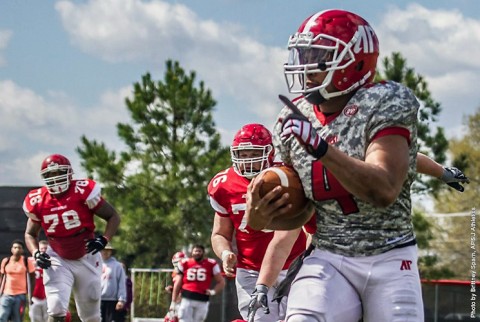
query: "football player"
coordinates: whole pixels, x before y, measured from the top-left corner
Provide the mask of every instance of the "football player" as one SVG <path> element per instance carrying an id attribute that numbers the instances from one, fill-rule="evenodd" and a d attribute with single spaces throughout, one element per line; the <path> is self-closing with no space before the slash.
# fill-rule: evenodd
<path id="1" fill-rule="evenodd" d="M 167 293 L 172 293 L 173 289 L 173 286 L 175 282 L 176 278 L 181 278 L 181 275 L 178 274 L 178 264 L 182 259 L 186 258 L 185 252 L 179 251 L 172 256 L 172 264 L 174 269 L 171 274 L 172 284 L 166 285 L 165 289 Z M 181 300 L 181 293 L 177 297 L 175 304 L 171 306 L 164 319 L 165 322 L 178 322 L 178 314 L 177 309 L 179 304 Z"/>
<path id="2" fill-rule="evenodd" d="M 268 303 L 267 298 L 271 299 L 278 283 L 285 277 L 286 271 L 292 261 L 306 249 L 306 237 L 301 228 L 291 231 L 276 231 L 268 230 L 256 231 L 247 225 L 245 216 L 247 187 L 252 179 L 264 169 L 273 165 L 274 155 L 271 132 L 261 124 L 246 124 L 235 134 L 231 148 L 231 157 L 233 165 L 214 176 L 207 187 L 212 207 L 215 211 L 214 223 L 211 238 L 213 250 L 222 261 L 223 269 L 228 277 L 236 276 L 236 284 L 239 312 L 245 320 L 254 315 L 256 321 L 277 321 L 285 316 L 286 299 L 279 304 Z M 263 308 L 255 314 L 256 310 L 259 306 Z M 236 252 L 233 245 L 236 244 Z"/>
<path id="3" fill-rule="evenodd" d="M 197 244 L 192 247 L 191 258 L 185 258 L 179 261 L 177 268 L 179 277 L 175 279 L 170 310 L 176 310 L 179 296 L 181 292 L 181 300 L 178 309 L 178 318 L 180 322 L 204 322 L 207 316 L 210 296 L 217 294 L 224 288 L 225 282 L 218 264 L 215 259 L 209 258 L 205 258 L 205 247 Z M 214 289 L 210 289 L 212 282 L 212 278 L 215 282 Z"/>
<path id="4" fill-rule="evenodd" d="M 31 303 L 29 309 L 29 316 L 31 322 L 45 322 L 48 320 L 47 307 L 46 297 L 44 285 L 43 280 L 43 270 L 44 269 L 35 264 L 35 285 L 32 294 Z M 48 247 L 48 241 L 44 240 L 39 240 L 39 252 L 46 252 Z"/>
<path id="5" fill-rule="evenodd" d="M 379 53 L 378 39 L 372 27 L 361 16 L 342 10 L 325 10 L 308 17 L 288 42 L 290 58 L 283 68 L 289 92 L 302 95 L 291 102 L 287 100 L 274 127 L 274 146 L 282 161 L 294 167 L 301 177 L 305 193 L 316 210 L 317 230 L 312 240 L 315 250 L 304 261 L 291 287 L 286 318 L 286 322 L 329 321 L 358 322 L 362 317 L 366 321 L 424 321 L 423 306 L 417 262 L 417 247 L 411 219 L 410 186 L 416 174 L 417 144 L 416 140 L 418 101 L 409 88 L 391 81 L 372 83 Z M 248 220 L 266 219 L 264 227 L 275 229 L 285 229 L 285 222 L 275 222 L 274 216 L 283 213 L 287 203 L 286 198 L 274 189 L 263 197 L 259 196 L 260 180 L 250 185 L 246 212 Z M 289 222 L 289 226 L 300 227 L 312 214 L 306 210 L 302 216 L 294 217 L 295 223 Z M 451 184 L 459 174 L 451 172 L 444 181 Z M 463 177 L 458 182 L 466 182 Z"/>
<path id="6" fill-rule="evenodd" d="M 28 217 L 25 234 L 25 240 L 28 248 L 35 258 L 37 265 L 43 269 L 45 289 L 47 300 L 48 316 L 48 322 L 64 322 L 67 313 L 70 296 L 73 289 L 78 315 L 85 322 L 101 322 L 100 307 L 102 260 L 99 252 L 104 248 L 115 233 L 120 223 L 120 216 L 111 204 L 102 197 L 100 186 L 92 179 L 73 180 L 73 170 L 70 162 L 65 156 L 58 154 L 53 154 L 44 159 L 41 166 L 41 176 L 46 186 L 30 191 L 25 198 L 22 208 Z M 106 221 L 105 234 L 95 237 L 95 233 L 94 214 Z M 42 228 L 50 244 L 46 252 L 39 249 L 38 236 Z"/>
<path id="7" fill-rule="evenodd" d="M 176 252 L 172 257 L 172 264 L 174 269 L 171 274 L 172 282 L 173 283 L 174 283 L 175 278 L 178 276 L 177 270 L 178 272 L 178 264 L 180 260 L 186 257 L 184 252 L 180 251 L 178 252 Z M 174 284 L 170 284 L 166 286 L 165 289 L 168 293 L 171 293 L 173 289 L 173 285 Z"/>

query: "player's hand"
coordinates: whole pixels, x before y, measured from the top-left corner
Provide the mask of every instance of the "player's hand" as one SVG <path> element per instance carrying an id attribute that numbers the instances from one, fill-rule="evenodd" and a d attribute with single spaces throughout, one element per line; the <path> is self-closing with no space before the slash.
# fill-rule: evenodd
<path id="1" fill-rule="evenodd" d="M 445 167 L 444 170 L 443 174 L 440 178 L 440 179 L 451 187 L 457 190 L 457 191 L 464 192 L 464 187 L 459 183 L 470 183 L 469 179 L 468 179 L 462 171 L 455 167 Z"/>
<path id="2" fill-rule="evenodd" d="M 292 134 L 305 149 L 308 153 L 317 159 L 319 159 L 324 156 L 328 149 L 328 143 L 323 138 L 319 136 L 315 129 L 307 117 L 300 112 L 294 103 L 284 96 L 280 95 L 280 99 L 291 109 L 292 113 L 287 116 L 282 122 L 282 129 L 281 138 L 284 140 L 288 139 Z"/>
<path id="3" fill-rule="evenodd" d="M 236 254 L 231 251 L 227 250 L 224 250 L 221 255 L 223 269 L 227 277 L 234 277 L 235 275 L 235 269 L 237 261 L 237 257 Z"/>
<path id="4" fill-rule="evenodd" d="M 207 295 L 212 296 L 216 295 L 216 291 L 213 289 L 207 289 L 206 292 Z"/>
<path id="5" fill-rule="evenodd" d="M 36 260 L 36 264 L 41 268 L 44 269 L 49 269 L 47 268 L 51 267 L 51 262 L 50 257 L 47 253 L 37 250 L 34 255 L 34 259 Z"/>
<path id="6" fill-rule="evenodd" d="M 108 241 L 105 237 L 101 235 L 93 239 L 87 240 L 85 248 L 86 248 L 87 253 L 95 254 L 104 249 L 108 242 Z"/>
<path id="7" fill-rule="evenodd" d="M 247 204 L 246 210 L 244 215 L 247 219 L 247 225 L 254 230 L 268 229 L 274 219 L 278 216 L 282 216 L 288 212 L 292 206 L 289 202 L 289 194 L 282 191 L 282 187 L 279 185 L 270 191 L 262 197 L 260 197 L 260 188 L 264 181 L 260 175 L 251 181 L 247 188 L 247 194 L 246 198 Z"/>
<path id="8" fill-rule="evenodd" d="M 255 288 L 254 292 L 252 293 L 250 302 L 248 308 L 248 314 L 247 319 L 249 322 L 254 321 L 255 314 L 258 308 L 263 308 L 264 314 L 269 314 L 268 299 L 268 287 L 262 284 L 258 284 Z"/>
<path id="9" fill-rule="evenodd" d="M 170 305 L 168 314 L 171 319 L 177 317 L 178 313 L 177 314 L 178 309 L 178 305 L 177 303 L 172 301 Z"/>

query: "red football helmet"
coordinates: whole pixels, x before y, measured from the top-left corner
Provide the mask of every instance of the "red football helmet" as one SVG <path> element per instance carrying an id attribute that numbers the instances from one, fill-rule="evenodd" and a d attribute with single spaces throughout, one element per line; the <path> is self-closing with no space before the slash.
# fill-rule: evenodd
<path id="1" fill-rule="evenodd" d="M 174 254 L 172 258 L 172 262 L 173 266 L 175 266 L 176 268 L 177 263 L 182 259 L 186 257 L 185 253 L 180 251 Z"/>
<path id="2" fill-rule="evenodd" d="M 289 91 L 293 93 L 305 95 L 307 99 L 318 95 L 325 100 L 348 93 L 373 80 L 379 52 L 379 45 L 377 37 L 374 31 L 367 21 L 355 14 L 344 10 L 325 10 L 317 13 L 306 19 L 301 25 L 297 32 L 289 38 L 288 45 L 290 52 L 289 60 L 284 66 L 284 73 Z M 326 71 L 326 77 L 321 84 L 307 84 L 308 75 Z M 325 89 L 331 83 L 336 90 Z M 295 85 L 297 78 L 299 83 Z"/>
<path id="3" fill-rule="evenodd" d="M 41 175 L 47 188 L 49 193 L 54 195 L 63 193 L 69 189 L 70 183 L 72 179 L 73 171 L 69 160 L 65 157 L 59 154 L 54 154 L 49 156 L 42 162 L 41 169 Z"/>
<path id="4" fill-rule="evenodd" d="M 270 131 L 266 127 L 261 124 L 246 124 L 236 134 L 230 149 L 233 166 L 236 173 L 250 179 L 252 178 L 264 169 L 269 167 L 273 164 L 274 154 L 274 148 L 272 142 L 272 136 Z M 240 151 L 243 150 L 261 151 L 257 155 L 250 157 L 240 157 Z M 255 168 L 256 163 L 260 163 L 260 168 Z"/>

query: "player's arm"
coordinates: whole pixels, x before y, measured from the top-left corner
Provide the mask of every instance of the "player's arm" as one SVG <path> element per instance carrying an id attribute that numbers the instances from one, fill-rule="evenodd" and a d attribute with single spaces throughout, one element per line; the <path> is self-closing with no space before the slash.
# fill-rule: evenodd
<path id="1" fill-rule="evenodd" d="M 261 266 L 258 279 L 256 284 L 262 284 L 270 287 L 274 284 L 288 257 L 300 233 L 303 233 L 301 228 L 288 231 L 275 231 L 274 236 L 270 242 L 265 253 Z"/>
<path id="2" fill-rule="evenodd" d="M 437 178 L 458 191 L 463 192 L 465 188 L 459 183 L 469 183 L 469 179 L 465 175 L 463 172 L 455 167 L 443 167 L 443 166 L 422 153 L 417 153 L 417 172 L 431 176 Z"/>
<path id="3" fill-rule="evenodd" d="M 107 222 L 105 230 L 103 235 L 107 240 L 111 240 L 111 239 L 116 232 L 119 226 L 121 220 L 119 215 L 113 206 L 105 200 L 99 208 L 95 210 L 95 214 L 103 219 Z"/>
<path id="4" fill-rule="evenodd" d="M 420 153 L 417 153 L 417 164 L 416 168 L 418 173 L 425 174 L 436 178 L 440 178 L 442 175 L 444 170 L 443 166 L 438 163 L 424 154 Z"/>
<path id="5" fill-rule="evenodd" d="M 217 294 L 223 290 L 225 286 L 226 285 L 225 280 L 221 273 L 220 272 L 214 275 L 215 284 L 214 291 L 213 295 L 214 294 Z"/>
<path id="6" fill-rule="evenodd" d="M 172 293 L 172 303 L 177 303 L 180 301 L 180 297 L 179 297 L 183 284 L 183 272 L 178 272 L 178 273 L 175 277 L 173 282 L 174 282 Z"/>
<path id="7" fill-rule="evenodd" d="M 378 207 L 387 207 L 395 201 L 399 194 L 407 177 L 409 165 L 409 146 L 406 138 L 399 135 L 387 135 L 376 139 L 369 144 L 366 153 L 365 161 L 353 158 L 333 146 L 329 146 L 327 151 L 321 159 L 323 164 L 348 191 L 357 197 Z"/>
<path id="8" fill-rule="evenodd" d="M 233 236 L 234 228 L 233 224 L 230 218 L 221 216 L 217 214 L 214 217 L 214 222 L 211 237 L 211 241 L 212 247 L 215 253 L 218 257 L 222 259 L 222 263 L 223 269 L 227 276 L 233 276 L 235 272 L 236 256 L 233 252 L 232 245 L 232 240 Z"/>
<path id="9" fill-rule="evenodd" d="M 35 253 L 39 248 L 38 238 L 41 227 L 40 223 L 36 222 L 29 218 L 27 221 L 24 237 L 26 245 L 27 248 L 32 255 L 35 255 Z"/>

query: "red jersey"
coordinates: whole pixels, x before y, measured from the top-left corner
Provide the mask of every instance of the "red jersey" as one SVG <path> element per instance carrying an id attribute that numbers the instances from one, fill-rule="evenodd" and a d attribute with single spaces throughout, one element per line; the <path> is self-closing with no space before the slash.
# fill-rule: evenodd
<path id="1" fill-rule="evenodd" d="M 32 296 L 38 299 L 42 299 L 42 300 L 46 298 L 45 289 L 43 281 L 43 269 L 39 267 L 35 267 L 35 285 L 32 294 Z"/>
<path id="2" fill-rule="evenodd" d="M 210 197 L 210 202 L 217 215 L 228 218 L 232 221 L 235 231 L 235 238 L 238 250 L 237 259 L 237 267 L 259 271 L 267 248 L 274 235 L 273 230 L 268 230 L 256 231 L 249 227 L 245 216 L 247 187 L 250 182 L 248 179 L 237 174 L 232 167 L 218 173 L 210 182 L 208 186 L 208 193 Z M 283 268 L 287 269 L 292 261 L 306 249 L 306 238 L 305 234 L 301 232 Z"/>
<path id="3" fill-rule="evenodd" d="M 201 300 L 208 300 L 208 296 L 205 292 L 209 289 L 212 282 L 212 277 L 221 273 L 220 268 L 215 259 L 209 258 L 205 258 L 198 262 L 193 258 L 187 258 L 181 260 L 178 264 L 178 269 L 182 277 L 182 296 L 189 298 Z M 196 296 L 191 293 L 196 293 L 202 296 Z"/>
<path id="4" fill-rule="evenodd" d="M 45 187 L 32 190 L 26 195 L 23 205 L 23 210 L 30 219 L 40 224 L 48 238 L 51 248 L 60 256 L 66 259 L 78 259 L 86 254 L 85 247 L 85 240 L 90 239 L 94 237 L 94 211 L 103 204 L 104 200 L 101 195 L 101 188 L 95 181 L 88 179 L 83 180 L 72 180 L 69 188 L 66 193 L 58 197 L 50 194 Z"/>

